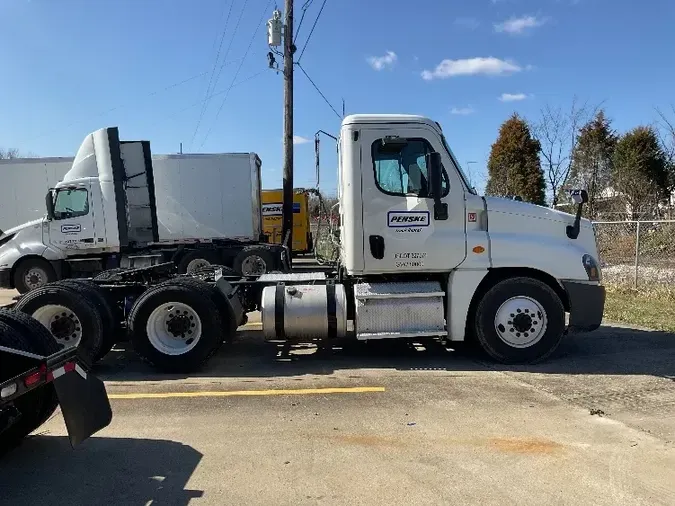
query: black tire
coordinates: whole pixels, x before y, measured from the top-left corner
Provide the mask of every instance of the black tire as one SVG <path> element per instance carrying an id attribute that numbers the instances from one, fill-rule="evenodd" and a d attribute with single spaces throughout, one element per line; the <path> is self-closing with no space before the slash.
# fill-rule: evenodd
<path id="1" fill-rule="evenodd" d="M 234 310 L 221 291 L 215 285 L 187 276 L 179 276 L 173 279 L 176 282 L 185 284 L 204 291 L 204 293 L 208 293 L 210 300 L 217 306 L 223 325 L 222 331 L 223 337 L 223 342 L 228 343 L 232 341 L 237 329 L 237 319 Z"/>
<path id="2" fill-rule="evenodd" d="M 102 341 L 101 347 L 95 359 L 97 361 L 103 358 L 112 348 L 116 342 L 118 335 L 121 331 L 121 318 L 115 310 L 115 306 L 114 302 L 104 290 L 96 283 L 88 279 L 68 279 L 57 282 L 56 284 L 73 288 L 76 291 L 83 294 L 87 299 L 95 305 L 101 317 L 103 326 Z"/>
<path id="3" fill-rule="evenodd" d="M 93 301 L 80 295 L 77 290 L 70 286 L 59 284 L 53 284 L 33 290 L 26 295 L 16 304 L 15 309 L 34 316 L 38 310 L 49 305 L 56 305 L 64 307 L 72 312 L 81 325 L 81 330 L 76 330 L 80 327 L 75 327 L 74 330 L 82 333 L 80 342 L 78 346 L 78 356 L 89 366 L 95 362 L 100 353 L 103 346 L 103 339 L 104 331 L 102 314 Z M 57 343 L 60 341 L 52 334 Z M 40 322 L 46 326 L 47 322 Z M 59 344 L 65 345 L 65 341 Z"/>
<path id="4" fill-rule="evenodd" d="M 40 287 L 56 280 L 56 274 L 52 266 L 46 260 L 39 258 L 30 258 L 21 261 L 14 271 L 13 280 L 14 286 L 22 295 L 39 286 L 28 285 L 25 279 L 32 270 L 36 278 L 35 282 L 40 283 Z"/>
<path id="5" fill-rule="evenodd" d="M 43 350 L 32 352 L 40 355 L 47 356 L 58 352 L 60 348 L 48 330 L 36 320 L 24 313 L 15 309 L 9 310 L 0 308 L 0 321 L 11 327 L 17 332 L 28 339 L 28 344 L 35 350 Z M 36 428 L 43 424 L 54 412 L 58 406 L 58 399 L 52 385 L 45 386 L 46 394 L 38 420 Z"/>
<path id="6" fill-rule="evenodd" d="M 560 343 L 564 334 L 565 326 L 565 314 L 562 302 L 554 290 L 546 284 L 533 278 L 519 277 L 501 281 L 489 289 L 477 305 L 474 318 L 474 326 L 475 336 L 485 352 L 497 361 L 504 363 L 535 363 L 543 360 L 553 353 Z M 496 317 L 501 306 L 508 300 L 519 296 L 535 300 L 545 313 L 546 329 L 537 341 L 526 347 L 515 347 L 502 339 L 496 327 Z M 517 336 L 518 340 L 530 337 L 526 332 L 517 333 L 519 324 L 523 328 L 535 329 L 543 323 L 542 315 L 528 316 L 533 313 L 518 309 L 507 317 L 520 318 L 520 312 L 528 322 L 513 323 L 513 334 L 510 328 L 503 327 L 503 332 L 510 340 Z M 529 305 L 523 301 L 524 306 Z"/>
<path id="7" fill-rule="evenodd" d="M 212 251 L 205 249 L 203 250 L 196 250 L 190 251 L 183 256 L 177 263 L 177 269 L 179 273 L 183 274 L 187 273 L 190 274 L 195 270 L 191 268 L 189 273 L 188 268 L 192 262 L 200 260 L 209 264 L 210 265 L 218 263 L 217 255 Z M 202 265 L 200 268 L 206 267 L 206 265 Z"/>
<path id="8" fill-rule="evenodd" d="M 53 385 L 49 384 L 23 395 L 14 401 L 14 405 L 22 416 L 15 423 L 0 434 L 0 454 L 15 447 L 25 437 L 40 426 L 51 416 L 58 406 L 58 400 Z M 3 321 L 0 321 L 0 346 L 29 352 L 44 356 L 50 355 L 58 351 L 58 347 L 49 334 L 39 331 L 34 334 L 27 335 L 15 329 L 23 328 L 25 323 L 23 314 L 3 311 Z M 22 362 L 7 354 L 3 354 L 0 358 L 0 383 L 23 372 Z M 13 324 L 9 326 L 5 321 L 9 321 Z"/>
<path id="9" fill-rule="evenodd" d="M 236 256 L 233 262 L 233 268 L 238 274 L 254 276 L 266 273 L 272 270 L 276 267 L 276 262 L 271 250 L 265 246 L 246 246 Z M 258 268 L 253 272 L 244 273 L 244 269 L 248 271 L 247 262 L 254 258 Z"/>
<path id="10" fill-rule="evenodd" d="M 171 280 L 150 288 L 137 299 L 129 315 L 129 335 L 136 352 L 145 360 L 164 372 L 177 373 L 186 373 L 198 370 L 222 344 L 223 323 L 219 307 L 212 299 L 213 293 L 208 289 L 208 285 L 202 286 L 188 282 Z M 202 331 L 197 344 L 189 350 L 179 355 L 173 355 L 162 352 L 152 344 L 147 332 L 147 324 L 154 310 L 164 304 L 179 303 L 187 305 L 198 317 L 201 323 Z"/>

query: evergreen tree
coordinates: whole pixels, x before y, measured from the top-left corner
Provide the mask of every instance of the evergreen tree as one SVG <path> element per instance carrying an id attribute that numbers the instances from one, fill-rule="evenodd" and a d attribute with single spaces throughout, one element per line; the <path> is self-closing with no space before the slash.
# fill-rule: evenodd
<path id="1" fill-rule="evenodd" d="M 613 160 L 612 185 L 620 194 L 623 200 L 628 206 L 632 219 L 636 219 L 645 214 L 650 214 L 656 204 L 667 197 L 669 188 L 669 176 L 666 156 L 661 147 L 657 133 L 652 127 L 639 126 L 623 135 L 617 143 Z"/>
<path id="2" fill-rule="evenodd" d="M 540 205 L 545 205 L 545 193 L 546 185 L 539 157 L 540 143 L 532 137 L 529 127 L 524 120 L 514 113 L 500 128 L 498 139 L 492 146 L 488 164 L 488 171 L 489 175 L 486 187 L 486 195 L 509 196 L 520 196 L 523 200 Z"/>
<path id="3" fill-rule="evenodd" d="M 613 166 L 613 154 L 617 141 L 617 137 L 603 111 L 601 109 L 593 119 L 582 127 L 572 157 L 572 165 L 566 187 L 571 188 L 582 188 L 587 190 L 589 197 L 588 205 L 584 209 L 584 214 L 592 219 L 597 218 L 597 200 L 610 185 Z"/>

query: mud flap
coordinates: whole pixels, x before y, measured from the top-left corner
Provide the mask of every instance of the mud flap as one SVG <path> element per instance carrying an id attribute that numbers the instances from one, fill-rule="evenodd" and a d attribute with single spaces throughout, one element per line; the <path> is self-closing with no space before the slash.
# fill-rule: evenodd
<path id="1" fill-rule="evenodd" d="M 74 447 L 101 429 L 109 425 L 112 419 L 112 411 L 104 383 L 93 375 L 84 371 L 78 366 L 76 370 L 55 378 L 54 384 L 68 432 L 71 446 Z"/>

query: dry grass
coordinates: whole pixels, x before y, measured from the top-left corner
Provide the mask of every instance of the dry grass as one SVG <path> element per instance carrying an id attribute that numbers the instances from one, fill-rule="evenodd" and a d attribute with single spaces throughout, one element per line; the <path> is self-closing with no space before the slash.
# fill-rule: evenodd
<path id="1" fill-rule="evenodd" d="M 606 321 L 630 324 L 652 329 L 675 332 L 675 289 L 665 285 L 636 289 L 618 285 L 608 285 L 604 317 Z"/>

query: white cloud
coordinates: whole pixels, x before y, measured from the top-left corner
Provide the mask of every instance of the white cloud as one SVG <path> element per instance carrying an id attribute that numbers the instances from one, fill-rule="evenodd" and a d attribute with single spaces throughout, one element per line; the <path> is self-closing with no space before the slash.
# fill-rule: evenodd
<path id="1" fill-rule="evenodd" d="M 398 59 L 397 55 L 392 51 L 387 51 L 385 55 L 381 56 L 372 56 L 367 58 L 367 61 L 374 70 L 379 71 L 386 69 L 392 68 L 396 63 Z"/>
<path id="2" fill-rule="evenodd" d="M 543 25 L 548 20 L 544 18 L 538 18 L 534 16 L 524 16 L 519 18 L 513 17 L 501 23 L 495 24 L 494 27 L 496 32 L 504 32 L 510 34 L 520 34 L 529 29 Z"/>
<path id="3" fill-rule="evenodd" d="M 474 58 L 454 60 L 446 59 L 441 61 L 434 70 L 425 70 L 420 74 L 424 80 L 431 80 L 435 78 L 443 79 L 455 76 L 470 75 L 501 75 L 514 73 L 523 70 L 520 66 L 513 62 L 492 57 L 476 57 Z"/>
<path id="4" fill-rule="evenodd" d="M 469 115 L 474 113 L 476 111 L 470 106 L 466 107 L 460 107 L 462 108 L 453 107 L 450 112 L 451 114 L 456 115 Z"/>
<path id="5" fill-rule="evenodd" d="M 523 93 L 509 94 L 511 93 L 503 93 L 499 98 L 500 101 L 505 102 L 512 102 L 525 100 L 527 97 L 527 95 Z"/>
<path id="6" fill-rule="evenodd" d="M 470 30 L 474 30 L 480 26 L 480 22 L 478 19 L 471 17 L 460 17 L 454 20 L 454 25 L 465 28 Z"/>
<path id="7" fill-rule="evenodd" d="M 293 143 L 294 145 L 298 145 L 308 143 L 312 140 L 298 135 L 294 135 L 293 138 Z"/>

